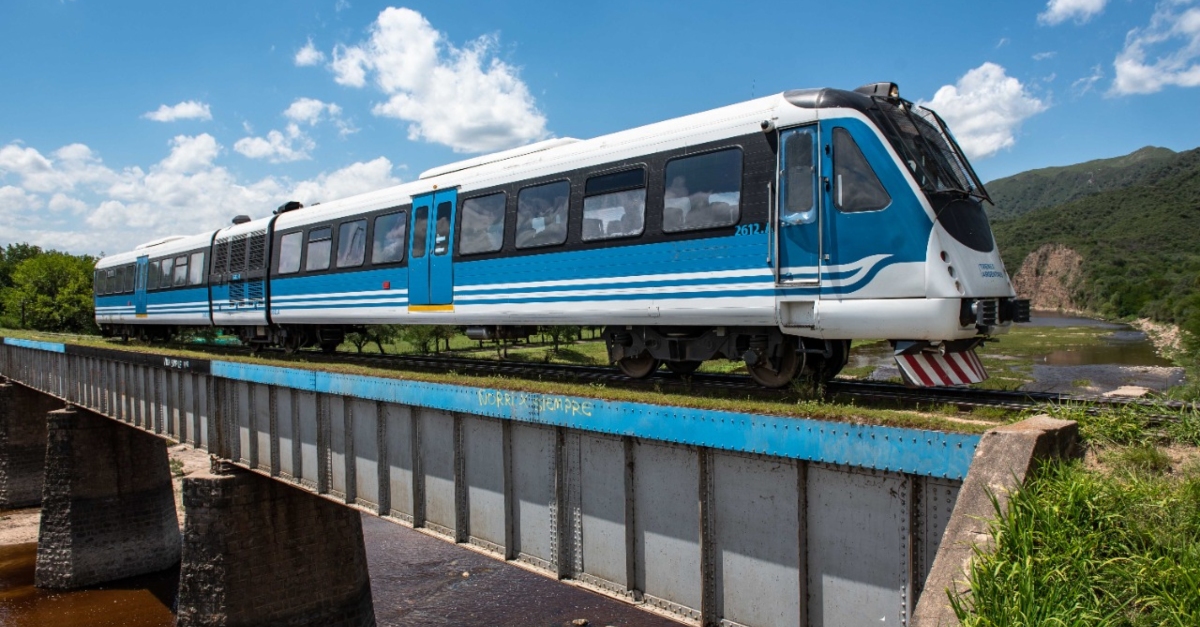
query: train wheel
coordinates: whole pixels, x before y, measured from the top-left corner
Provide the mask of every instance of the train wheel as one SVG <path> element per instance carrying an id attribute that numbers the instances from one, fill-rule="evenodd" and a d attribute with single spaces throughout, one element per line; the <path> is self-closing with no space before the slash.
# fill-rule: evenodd
<path id="1" fill-rule="evenodd" d="M 685 376 L 689 375 L 695 372 L 703 362 L 699 360 L 686 360 L 682 361 L 666 361 L 665 364 L 668 370 L 678 375 Z"/>
<path id="2" fill-rule="evenodd" d="M 661 364 L 659 360 L 655 358 L 648 353 L 643 353 L 635 357 L 627 357 L 622 359 L 617 362 L 618 367 L 626 376 L 636 379 L 642 379 L 648 377 L 657 370 Z"/>
<path id="3" fill-rule="evenodd" d="M 750 374 L 760 385 L 770 388 L 779 388 L 787 386 L 805 366 L 805 354 L 797 351 L 796 340 L 789 336 L 784 339 L 780 349 L 782 353 L 773 366 L 768 359 L 756 365 L 746 365 Z"/>
<path id="4" fill-rule="evenodd" d="M 832 341 L 832 356 L 825 361 L 821 374 L 824 381 L 832 380 L 847 365 L 849 358 L 850 344 L 850 340 Z"/>
<path id="5" fill-rule="evenodd" d="M 299 333 L 295 333 L 287 336 L 282 343 L 285 354 L 295 354 L 304 344 L 304 335 Z"/>

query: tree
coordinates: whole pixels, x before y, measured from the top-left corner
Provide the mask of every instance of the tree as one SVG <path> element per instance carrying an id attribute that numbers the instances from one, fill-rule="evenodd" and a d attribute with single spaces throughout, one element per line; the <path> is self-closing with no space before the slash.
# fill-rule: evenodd
<path id="1" fill-rule="evenodd" d="M 580 336 L 581 327 L 577 326 L 559 325 L 553 325 L 551 326 L 545 326 L 541 327 L 541 331 L 546 334 L 551 336 L 554 345 L 553 349 L 556 354 L 559 350 L 560 342 L 570 343 L 579 338 Z"/>
<path id="2" fill-rule="evenodd" d="M 11 272 L 11 285 L 3 290 L 3 300 L 7 318 L 23 327 L 46 331 L 69 332 L 96 332 L 92 285 L 95 260 L 89 256 L 78 256 L 52 251 L 22 260 Z"/>
<path id="3" fill-rule="evenodd" d="M 399 335 L 400 339 L 408 343 L 421 354 L 426 354 L 430 352 L 430 342 L 435 339 L 435 327 L 431 325 L 405 325 Z"/>
<path id="4" fill-rule="evenodd" d="M 39 247 L 25 243 L 19 244 L 10 244 L 5 248 L 0 249 L 0 295 L 2 295 L 5 289 L 12 286 L 11 276 L 16 267 L 25 260 L 41 255 L 43 251 Z M 5 314 L 5 306 L 2 298 L 0 298 L 0 314 Z"/>

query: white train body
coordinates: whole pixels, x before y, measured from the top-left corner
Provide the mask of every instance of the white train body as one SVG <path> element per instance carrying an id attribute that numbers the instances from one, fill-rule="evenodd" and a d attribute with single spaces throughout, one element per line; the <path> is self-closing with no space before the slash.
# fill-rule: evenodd
<path id="1" fill-rule="evenodd" d="M 436 168 L 408 184 L 306 208 L 285 205 L 276 215 L 187 240 L 212 239 L 207 278 L 211 325 L 240 329 L 246 340 L 294 345 L 335 342 L 345 329 L 374 324 L 445 324 L 469 327 L 481 338 L 539 325 L 604 325 L 612 359 L 635 377 L 663 361 L 681 372 L 711 357 L 745 358 L 755 376 L 770 386 L 807 368 L 840 369 L 849 340 L 887 338 L 928 373 L 975 368 L 972 350 L 977 342 L 1027 317 L 1027 303 L 1017 301 L 980 204 L 987 195 L 938 117 L 886 93 L 895 86 L 880 84 L 851 92 L 830 89 L 793 91 L 584 141 L 560 139 Z M 151 306 L 142 317 L 113 317 L 124 294 L 97 294 L 97 320 L 114 332 L 130 332 L 131 325 L 184 325 L 183 318 L 159 317 Z M 175 252 L 184 243 L 175 241 L 102 260 L 98 272 Z M 981 372 L 928 378 L 905 367 L 905 377 L 917 385 L 979 381 Z M 140 293 L 152 306 L 171 289 Z"/>

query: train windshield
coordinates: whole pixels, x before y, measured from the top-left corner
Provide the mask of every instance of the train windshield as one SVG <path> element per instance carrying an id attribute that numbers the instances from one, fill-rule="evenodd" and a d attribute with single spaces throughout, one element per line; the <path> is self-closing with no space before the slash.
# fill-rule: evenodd
<path id="1" fill-rule="evenodd" d="M 902 100 L 898 102 L 875 98 L 880 114 L 875 115 L 877 123 L 911 171 L 921 187 L 928 193 L 956 192 L 982 200 L 991 200 L 959 147 L 940 118 L 933 111 Z"/>

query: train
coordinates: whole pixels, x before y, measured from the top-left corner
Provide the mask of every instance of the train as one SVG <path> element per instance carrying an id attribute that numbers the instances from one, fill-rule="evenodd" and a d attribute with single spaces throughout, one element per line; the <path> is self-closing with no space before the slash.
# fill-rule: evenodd
<path id="1" fill-rule="evenodd" d="M 453 325 L 480 340 L 524 337 L 543 325 L 599 326 L 611 361 L 628 377 L 645 378 L 663 367 L 687 375 L 709 359 L 741 360 L 757 383 L 778 389 L 798 379 L 827 380 L 846 366 L 853 339 L 885 339 L 891 342 L 902 379 L 913 386 L 970 385 L 988 376 L 974 349 L 1029 317 L 1029 301 L 1017 298 L 995 243 L 982 203 L 992 201 L 944 121 L 933 111 L 901 98 L 895 83 L 874 83 L 852 90 L 822 88 L 793 90 L 591 139 L 556 138 L 429 169 L 411 183 L 309 206 L 290 201 L 260 219 L 237 215 L 229 226 L 196 235 L 162 238 L 98 260 L 95 277 L 95 319 L 105 335 L 160 340 L 185 329 L 217 327 L 253 346 L 335 349 L 352 330 L 379 324 Z"/>

